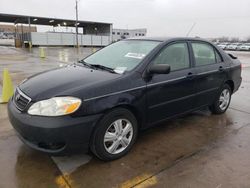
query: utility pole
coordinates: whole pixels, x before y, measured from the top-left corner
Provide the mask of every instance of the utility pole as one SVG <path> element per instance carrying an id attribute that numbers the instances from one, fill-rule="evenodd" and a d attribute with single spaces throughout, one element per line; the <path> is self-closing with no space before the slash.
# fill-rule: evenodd
<path id="1" fill-rule="evenodd" d="M 75 25 L 76 31 L 76 47 L 78 48 L 79 47 L 78 42 L 78 0 L 76 0 L 76 8 L 75 6 L 76 12 L 76 21 Z"/>
<path id="2" fill-rule="evenodd" d="M 29 37 L 28 38 L 30 43 L 31 41 L 31 26 L 30 17 L 28 18 L 29 32 Z"/>

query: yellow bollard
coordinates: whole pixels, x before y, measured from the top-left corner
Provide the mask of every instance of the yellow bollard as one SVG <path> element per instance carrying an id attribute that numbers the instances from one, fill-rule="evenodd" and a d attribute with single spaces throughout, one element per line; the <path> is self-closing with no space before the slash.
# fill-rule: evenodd
<path id="1" fill-rule="evenodd" d="M 96 48 L 92 48 L 92 53 L 95 53 L 96 52 Z"/>
<path id="2" fill-rule="evenodd" d="M 7 103 L 12 96 L 14 92 L 12 81 L 8 70 L 6 67 L 3 72 L 3 86 L 2 95 L 0 101 L 0 103 Z"/>
<path id="3" fill-rule="evenodd" d="M 43 47 L 40 47 L 39 50 L 40 58 L 45 58 L 45 52 Z"/>
<path id="4" fill-rule="evenodd" d="M 29 47 L 31 50 L 32 46 L 32 43 L 30 41 L 29 43 Z"/>

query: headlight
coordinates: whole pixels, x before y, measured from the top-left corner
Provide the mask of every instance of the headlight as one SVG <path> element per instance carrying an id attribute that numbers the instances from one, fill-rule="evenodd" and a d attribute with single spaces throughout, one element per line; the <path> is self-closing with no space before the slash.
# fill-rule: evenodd
<path id="1" fill-rule="evenodd" d="M 47 116 L 60 116 L 70 114 L 74 112 L 79 108 L 81 104 L 81 100 L 77 98 L 71 97 L 55 97 L 50 99 L 41 101 L 35 103 L 29 108 L 28 113 L 28 114 L 32 115 Z"/>

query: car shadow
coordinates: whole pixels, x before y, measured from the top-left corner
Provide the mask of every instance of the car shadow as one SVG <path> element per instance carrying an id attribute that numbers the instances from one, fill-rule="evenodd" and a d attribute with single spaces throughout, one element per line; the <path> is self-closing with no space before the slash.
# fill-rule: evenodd
<path id="1" fill-rule="evenodd" d="M 93 158 L 87 163 L 78 167 L 71 174 L 63 174 L 66 181 L 71 182 L 71 186 L 82 187 L 110 187 L 121 185 L 127 185 L 129 180 L 133 180 L 132 183 L 134 185 L 143 180 L 164 169 L 169 168 L 174 165 L 179 161 L 190 156 L 192 156 L 209 146 L 224 135 L 227 131 L 227 127 L 232 124 L 232 120 L 227 114 L 219 115 L 212 115 L 208 110 L 200 110 L 178 118 L 163 122 L 140 133 L 136 143 L 130 152 L 122 158 L 111 162 L 104 162 L 97 159 L 90 154 Z M 59 169 L 49 156 L 29 149 L 25 145 L 19 149 L 16 166 L 16 177 L 21 188 L 27 185 L 35 185 L 30 187 L 34 187 L 42 182 L 43 185 L 49 185 L 51 182 L 52 187 L 57 185 L 55 180 L 58 176 L 62 175 Z"/>

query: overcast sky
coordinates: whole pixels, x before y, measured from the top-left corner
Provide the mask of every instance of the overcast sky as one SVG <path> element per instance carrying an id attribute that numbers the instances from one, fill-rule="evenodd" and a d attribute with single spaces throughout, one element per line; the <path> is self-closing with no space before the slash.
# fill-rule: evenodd
<path id="1" fill-rule="evenodd" d="M 79 20 L 100 21 L 113 23 L 115 28 L 127 28 L 131 29 L 136 28 L 148 28 L 148 36 L 185 36 L 193 24 L 197 23 L 189 36 L 212 37 L 226 36 L 243 38 L 250 37 L 250 0 L 79 0 Z M 75 19 L 75 0 L 0 0 L 0 13 L 19 14 L 39 16 L 60 18 Z"/>

